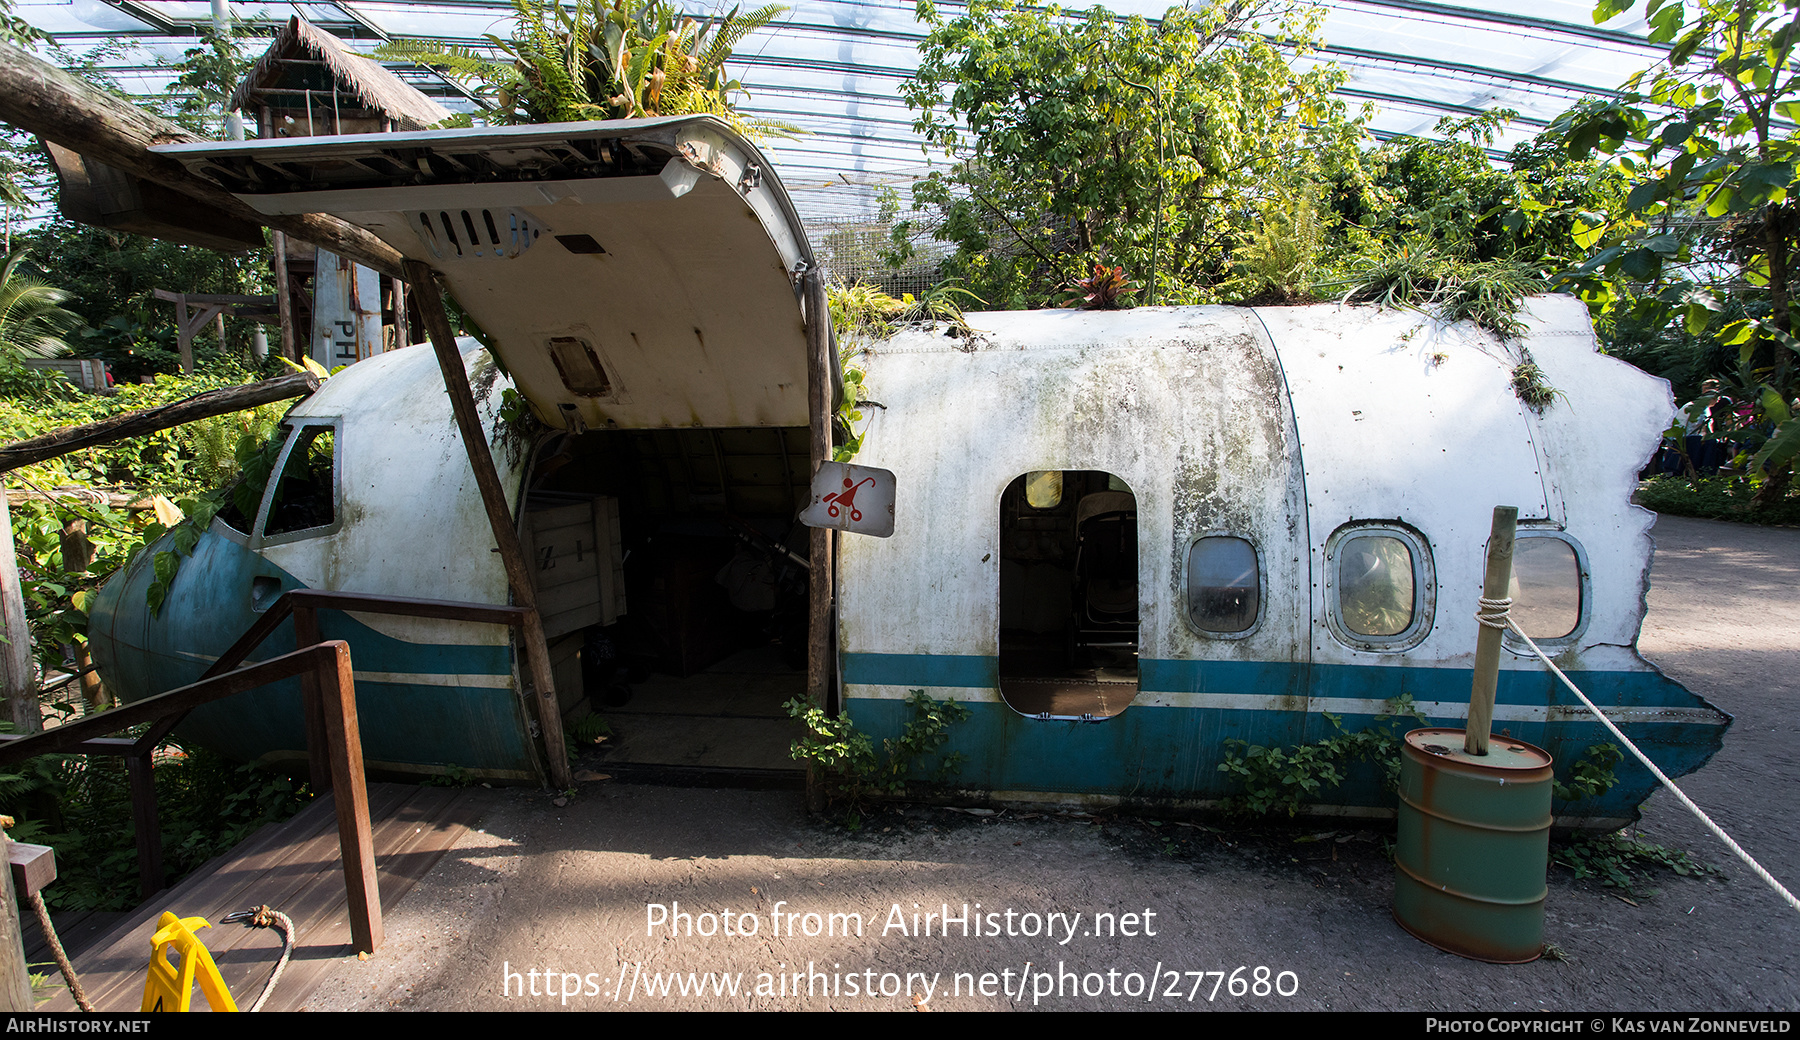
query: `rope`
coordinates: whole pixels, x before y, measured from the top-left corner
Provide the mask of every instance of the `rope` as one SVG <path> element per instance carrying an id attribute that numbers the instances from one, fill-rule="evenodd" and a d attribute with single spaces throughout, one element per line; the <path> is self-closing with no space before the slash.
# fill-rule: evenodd
<path id="1" fill-rule="evenodd" d="M 1633 743 L 1565 674 L 1509 617 L 1507 609 L 1512 600 L 1489 600 L 1484 598 L 1479 600 L 1482 611 L 1475 615 L 1483 626 L 1498 628 L 1508 628 L 1522 640 L 1581 702 L 1656 778 L 1665 787 L 1748 866 L 1755 875 L 1775 890 L 1790 908 L 1800 912 L 1800 901 L 1768 872 L 1702 810 Z"/>
<path id="2" fill-rule="evenodd" d="M 40 892 L 30 892 L 29 899 L 58 966 L 69 987 L 71 994 L 82 1011 L 92 1013 L 95 1009 L 87 997 L 82 986 L 54 928 Z"/>
<path id="3" fill-rule="evenodd" d="M 234 912 L 221 919 L 221 924 L 242 921 L 253 927 L 276 927 L 283 936 L 283 949 L 280 957 L 255 1004 L 249 1008 L 250 1012 L 260 1012 L 272 994 L 277 983 L 289 961 L 293 947 L 294 924 L 288 916 L 266 905 L 260 905 L 247 910 Z"/>

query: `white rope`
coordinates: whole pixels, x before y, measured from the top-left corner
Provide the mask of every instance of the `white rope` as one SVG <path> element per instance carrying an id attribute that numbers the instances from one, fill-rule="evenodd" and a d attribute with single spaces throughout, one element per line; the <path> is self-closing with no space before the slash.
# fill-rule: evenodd
<path id="1" fill-rule="evenodd" d="M 1513 601 L 1510 597 L 1494 599 L 1485 598 L 1478 598 L 1479 609 L 1475 615 L 1476 620 L 1484 627 L 1503 629 L 1509 626 L 1509 608 Z"/>
<path id="2" fill-rule="evenodd" d="M 260 1012 L 272 994 L 277 983 L 289 962 L 293 948 L 294 924 L 287 915 L 266 905 L 260 905 L 249 909 L 231 913 L 220 919 L 221 924 L 242 921 L 252 927 L 275 927 L 283 938 L 283 950 L 258 999 L 248 1011 Z"/>
<path id="3" fill-rule="evenodd" d="M 1640 762 L 1751 869 L 1754 874 L 1774 889 L 1791 908 L 1800 911 L 1800 901 L 1754 859 L 1683 792 L 1602 712 L 1584 695 L 1539 647 L 1508 617 L 1505 609 L 1511 601 L 1492 601 L 1483 599 L 1479 602 L 1485 610 L 1496 604 L 1500 604 L 1498 616 L 1503 623 L 1495 626 L 1486 619 L 1494 613 L 1476 615 L 1483 625 L 1510 628 L 1546 665 L 1608 730 L 1635 755 Z"/>

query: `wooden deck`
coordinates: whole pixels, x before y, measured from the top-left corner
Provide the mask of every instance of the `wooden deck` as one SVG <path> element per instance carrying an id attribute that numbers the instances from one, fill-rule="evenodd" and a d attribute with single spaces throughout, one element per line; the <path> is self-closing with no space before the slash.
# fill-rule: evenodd
<path id="1" fill-rule="evenodd" d="M 235 1000 L 245 1009 L 256 1000 L 281 951 L 281 938 L 277 930 L 217 923 L 225 914 L 264 903 L 287 914 L 295 923 L 295 949 L 266 1011 L 299 1009 L 334 958 L 353 956 L 333 799 L 328 794 L 285 823 L 265 827 L 236 848 L 131 913 L 72 957 L 83 987 L 97 1011 L 138 1011 L 156 923 L 165 909 L 183 917 L 202 916 L 214 925 L 199 932 Z M 369 784 L 370 813 L 382 908 L 388 910 L 458 841 L 480 812 L 482 792 L 388 784 Z M 46 1011 L 76 1011 L 66 990 L 40 1008 Z M 196 986 L 194 1008 L 207 1006 Z"/>

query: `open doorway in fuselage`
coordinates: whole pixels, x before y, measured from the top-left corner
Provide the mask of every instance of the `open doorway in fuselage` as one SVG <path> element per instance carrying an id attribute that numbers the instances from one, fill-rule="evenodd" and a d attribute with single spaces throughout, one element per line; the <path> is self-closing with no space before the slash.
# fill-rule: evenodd
<path id="1" fill-rule="evenodd" d="M 1020 714 L 1048 718 L 1106 718 L 1124 711 L 1138 691 L 1138 574 L 1136 501 L 1129 487 L 1119 477 L 1100 471 L 1051 471 L 1024 473 L 1008 486 L 1001 498 L 999 677 L 1002 698 Z"/>
<path id="2" fill-rule="evenodd" d="M 583 748 L 610 775 L 674 782 L 786 785 L 801 783 L 804 773 L 790 757 L 790 745 L 803 731 L 782 705 L 805 693 L 808 539 L 795 517 L 808 496 L 808 433 L 802 428 L 615 430 L 553 435 L 537 449 L 521 526 L 531 557 L 567 731 L 579 740 L 606 732 L 597 746 Z"/>

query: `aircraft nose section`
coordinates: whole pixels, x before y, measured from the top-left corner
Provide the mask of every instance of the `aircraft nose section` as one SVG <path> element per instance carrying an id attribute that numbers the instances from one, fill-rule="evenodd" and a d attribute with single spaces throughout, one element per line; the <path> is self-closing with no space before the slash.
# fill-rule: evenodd
<path id="1" fill-rule="evenodd" d="M 193 682 L 284 592 L 303 583 L 250 551 L 217 522 L 200 536 L 190 555 L 178 558 L 171 533 L 148 546 L 99 590 L 90 614 L 89 641 L 103 682 L 122 701 L 133 701 Z M 268 640 L 265 647 L 286 649 L 294 645 L 290 622 Z M 151 591 L 161 573 L 163 589 L 159 605 L 151 606 Z"/>

